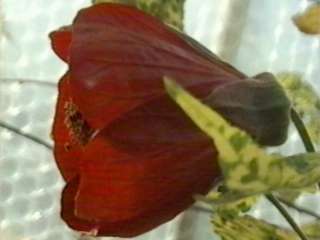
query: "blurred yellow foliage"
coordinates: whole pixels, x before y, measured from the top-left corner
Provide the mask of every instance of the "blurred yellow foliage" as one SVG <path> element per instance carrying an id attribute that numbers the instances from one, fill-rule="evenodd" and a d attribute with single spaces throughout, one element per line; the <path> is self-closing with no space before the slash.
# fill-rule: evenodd
<path id="1" fill-rule="evenodd" d="M 293 20 L 295 24 L 298 28 L 299 30 L 307 34 L 320 34 L 320 3 L 316 3 L 306 9 L 306 11 L 293 17 Z"/>
<path id="2" fill-rule="evenodd" d="M 301 74 L 293 72 L 283 72 L 276 75 L 279 82 L 282 86 L 286 92 L 293 105 L 293 106 L 302 118 L 310 135 L 312 140 L 315 145 L 320 145 L 320 98 L 316 90 L 307 82 L 303 78 Z"/>

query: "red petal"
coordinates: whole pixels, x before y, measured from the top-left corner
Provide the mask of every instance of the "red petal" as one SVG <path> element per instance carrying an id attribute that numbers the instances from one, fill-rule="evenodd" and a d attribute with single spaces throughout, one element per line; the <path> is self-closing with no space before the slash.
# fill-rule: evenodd
<path id="1" fill-rule="evenodd" d="M 69 73 L 63 76 L 59 83 L 58 90 L 59 91 L 54 120 L 52 132 L 52 136 L 55 144 L 54 149 L 54 153 L 56 161 L 62 175 L 66 181 L 68 181 L 75 177 L 78 173 L 78 166 L 79 154 L 81 154 L 79 147 L 74 147 L 70 149 L 67 149 L 68 145 L 73 141 L 70 138 L 69 131 L 66 126 L 65 121 L 66 118 L 65 113 L 65 104 L 71 100 L 70 88 L 69 83 Z"/>
<path id="2" fill-rule="evenodd" d="M 78 219 L 96 223 L 99 235 L 128 237 L 141 234 L 171 219 L 192 204 L 194 194 L 206 194 L 211 187 L 215 178 L 219 174 L 215 159 L 216 155 L 211 142 L 181 146 L 163 146 L 155 151 L 148 152 L 130 155 L 112 146 L 105 137 L 103 132 L 87 145 L 82 157 L 82 169 L 80 177 L 80 184 L 77 193 L 73 190 L 75 199 L 74 208 L 74 214 Z M 76 223 L 69 222 L 69 225 L 76 226 Z"/>
<path id="3" fill-rule="evenodd" d="M 181 147 L 196 145 L 208 142 L 208 138 L 185 114 L 167 95 L 158 98 L 138 107 L 135 109 L 123 115 L 118 119 L 110 124 L 104 131 L 113 144 L 129 153 L 145 152 L 147 148 L 149 151 L 158 149 L 162 146 L 170 146 Z"/>
<path id="4" fill-rule="evenodd" d="M 216 154 L 211 142 L 185 115 L 166 95 L 142 106 L 123 116 L 98 135 L 94 140 L 86 145 L 76 158 L 61 148 L 56 155 L 58 163 L 62 160 L 62 171 L 65 175 L 69 167 L 65 163 L 71 163 L 75 166 L 81 166 L 80 182 L 74 173 L 63 192 L 62 205 L 62 216 L 69 226 L 79 231 L 92 232 L 102 236 L 111 236 L 132 237 L 146 232 L 171 219 L 192 204 L 194 194 L 205 194 L 209 190 L 219 173 L 215 160 Z M 65 112 L 59 113 L 59 107 L 69 96 L 68 80 L 66 76 L 60 83 L 60 98 L 59 98 L 56 118 L 63 119 L 59 117 Z M 59 133 L 55 140 L 59 140 L 59 146 L 64 142 L 69 140 L 67 134 L 65 139 L 66 130 L 63 134 Z M 59 127 L 56 120 L 54 129 L 65 129 L 63 121 Z"/>
<path id="5" fill-rule="evenodd" d="M 81 219 L 80 219 L 74 215 L 75 195 L 77 194 L 77 190 L 79 185 L 79 176 L 76 176 L 68 182 L 64 189 L 62 193 L 61 206 L 61 213 L 62 217 L 67 223 L 71 228 L 76 229 L 79 231 L 86 232 L 90 232 L 96 229 L 96 224 L 92 222 Z"/>
<path id="6" fill-rule="evenodd" d="M 70 49 L 70 47 L 72 39 L 71 27 L 65 27 L 50 33 L 50 35 L 49 35 L 51 40 L 52 48 L 58 57 L 59 56 L 63 61 L 67 62 L 69 61 Z"/>
<path id="7" fill-rule="evenodd" d="M 192 196 L 197 193 L 204 194 L 209 190 L 219 173 L 215 160 L 216 155 L 211 142 L 185 115 L 166 95 L 142 106 L 123 116 L 113 123 L 85 147 L 78 162 L 81 166 L 81 184 L 69 183 L 63 193 L 63 218 L 74 230 L 94 232 L 98 230 L 98 235 L 105 236 L 113 236 L 130 237 L 144 233 L 171 219 L 193 203 Z"/>
<path id="8" fill-rule="evenodd" d="M 70 63 L 71 67 L 72 87 L 76 104 L 78 105 L 87 120 L 96 128 L 103 128 L 110 122 L 141 104 L 164 93 L 163 82 L 163 75 L 171 76 L 184 86 L 205 85 L 211 89 L 227 81 L 237 80 L 240 78 L 239 74 L 227 67 L 222 67 L 223 63 L 218 59 L 204 57 L 202 50 L 195 49 L 191 43 L 181 38 L 178 34 L 156 19 L 134 8 L 117 4 L 100 4 L 80 11 L 73 25 L 73 38 Z"/>

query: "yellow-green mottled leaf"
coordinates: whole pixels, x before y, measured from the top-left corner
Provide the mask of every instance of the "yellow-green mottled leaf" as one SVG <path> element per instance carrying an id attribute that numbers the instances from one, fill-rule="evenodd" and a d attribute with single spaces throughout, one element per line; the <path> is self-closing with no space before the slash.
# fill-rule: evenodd
<path id="1" fill-rule="evenodd" d="M 154 16 L 155 16 L 161 19 L 165 22 L 181 30 L 183 29 L 184 7 L 185 0 L 138 0 L 138 2 L 137 7 L 142 10 L 147 12 Z"/>
<path id="2" fill-rule="evenodd" d="M 302 230 L 306 235 L 308 237 L 311 239 L 320 239 L 320 221 L 316 221 L 316 222 L 309 223 L 302 226 L 301 228 Z"/>
<path id="3" fill-rule="evenodd" d="M 298 240 L 297 236 L 293 233 L 276 226 L 268 223 L 262 220 L 256 219 L 250 216 L 243 216 L 231 219 L 226 219 L 216 214 L 214 214 L 212 220 L 213 228 L 216 233 L 221 236 L 221 239 L 226 240 Z"/>
<path id="4" fill-rule="evenodd" d="M 94 4 L 105 3 L 117 3 L 121 4 L 134 5 L 136 4 L 136 0 L 92 0 L 93 5 Z"/>
<path id="5" fill-rule="evenodd" d="M 259 198 L 259 197 L 254 196 L 256 197 L 249 197 L 238 200 L 230 203 L 222 204 L 214 204 L 213 206 L 213 210 L 215 214 L 217 214 L 225 219 L 230 219 L 235 218 L 249 211 L 257 202 Z M 210 195 L 209 193 L 208 198 L 210 201 Z"/>
<path id="6" fill-rule="evenodd" d="M 212 138 L 214 144 L 218 151 L 218 161 L 224 177 L 224 183 L 229 191 L 220 195 L 224 198 L 235 200 L 246 196 L 278 190 L 290 188 L 294 189 L 309 186 L 320 180 L 320 155 L 316 153 L 309 153 L 286 157 L 282 157 L 279 155 L 272 155 L 268 154 L 257 144 L 252 139 L 247 133 L 230 124 L 221 116 L 215 111 L 202 103 L 192 96 L 173 81 L 165 76 L 165 86 L 168 93 L 171 97 L 186 113 L 202 131 Z"/>
<path id="7" fill-rule="evenodd" d="M 297 15 L 293 17 L 293 20 L 295 24 L 298 28 L 299 30 L 307 34 L 320 34 L 320 3 L 314 3 L 301 14 Z"/>
<path id="8" fill-rule="evenodd" d="M 139 9 L 144 11 L 160 19 L 164 22 L 180 30 L 183 30 L 184 7 L 185 0 L 93 0 L 93 4 L 111 2 L 116 3 L 127 4 L 135 6 Z"/>
<path id="9" fill-rule="evenodd" d="M 304 188 L 300 189 L 286 189 L 278 191 L 276 194 L 278 197 L 292 203 L 300 196 L 305 193 L 315 193 L 319 190 L 318 188 L 318 184 L 314 184 L 314 185 Z"/>
<path id="10" fill-rule="evenodd" d="M 298 240 L 300 239 L 293 230 L 284 229 L 278 226 L 269 223 L 263 220 L 259 220 L 251 216 L 246 215 L 242 216 L 238 216 L 234 218 L 229 218 L 219 214 L 214 214 L 212 217 L 212 222 L 214 231 L 224 240 Z M 315 240 L 320 239 L 320 221 L 310 223 L 300 226 L 305 235 L 311 240 Z"/>
<path id="11" fill-rule="evenodd" d="M 299 114 L 302 118 L 304 122 L 312 140 L 316 145 L 320 143 L 320 98 L 317 93 L 315 89 L 307 82 L 302 78 L 301 74 L 297 73 L 284 72 L 278 74 L 277 78 L 279 82 L 285 90 L 294 107 Z"/>

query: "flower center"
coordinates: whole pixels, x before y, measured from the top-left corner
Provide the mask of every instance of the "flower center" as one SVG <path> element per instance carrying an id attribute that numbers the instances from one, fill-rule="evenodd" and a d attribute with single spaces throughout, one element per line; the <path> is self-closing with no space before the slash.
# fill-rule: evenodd
<path id="1" fill-rule="evenodd" d="M 90 127 L 88 123 L 83 117 L 83 116 L 71 99 L 65 103 L 64 108 L 65 114 L 65 118 L 64 122 L 67 127 L 69 131 L 69 135 L 71 139 L 71 143 L 67 143 L 67 148 L 70 148 L 70 145 L 78 144 L 82 146 L 86 145 L 92 137 L 95 131 Z"/>

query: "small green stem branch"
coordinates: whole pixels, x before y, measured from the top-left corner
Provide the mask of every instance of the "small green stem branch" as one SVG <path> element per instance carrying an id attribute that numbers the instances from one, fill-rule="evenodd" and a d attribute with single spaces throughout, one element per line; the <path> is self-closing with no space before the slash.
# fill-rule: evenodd
<path id="1" fill-rule="evenodd" d="M 312 211 L 296 205 L 295 204 L 288 201 L 284 199 L 280 198 L 278 198 L 279 201 L 284 204 L 288 207 L 293 209 L 304 214 L 306 214 L 315 218 L 318 220 L 320 220 L 320 215 Z"/>
<path id="2" fill-rule="evenodd" d="M 291 111 L 291 118 L 303 142 L 305 148 L 307 152 L 314 152 L 316 151 L 311 139 L 310 135 L 309 135 L 307 130 L 301 118 L 296 110 L 292 108 Z"/>
<path id="3" fill-rule="evenodd" d="M 301 239 L 302 240 L 308 240 L 308 239 L 297 224 L 296 224 L 294 220 L 287 211 L 281 204 L 278 199 L 271 194 L 265 194 L 266 198 L 275 206 L 286 220 L 297 234 Z"/>
<path id="4" fill-rule="evenodd" d="M 304 123 L 303 122 L 297 111 L 293 108 L 291 110 L 291 118 L 299 134 L 302 141 L 307 152 L 316 152 L 316 151 L 315 147 L 307 130 Z M 318 183 L 318 187 L 320 187 L 320 183 Z"/>
<path id="5" fill-rule="evenodd" d="M 18 79 L 4 78 L 0 78 L 0 83 L 13 84 L 11 83 L 28 84 L 32 84 L 45 86 L 50 87 L 55 87 L 58 85 L 54 82 L 41 80 L 23 79 Z"/>
<path id="6" fill-rule="evenodd" d="M 38 144 L 43 146 L 49 150 L 51 150 L 53 149 L 52 145 L 51 145 L 43 140 L 37 137 L 30 134 L 25 133 L 23 132 L 19 129 L 4 122 L 0 121 L 0 127 L 16 134 L 32 141 Z"/>

